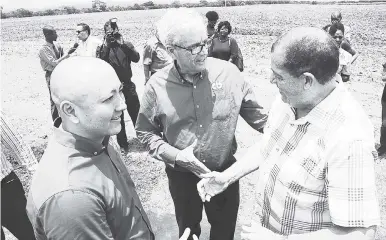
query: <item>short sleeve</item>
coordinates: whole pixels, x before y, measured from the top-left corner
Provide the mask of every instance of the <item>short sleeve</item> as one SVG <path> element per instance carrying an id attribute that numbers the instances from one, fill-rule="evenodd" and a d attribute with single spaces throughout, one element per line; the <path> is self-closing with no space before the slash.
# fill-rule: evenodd
<path id="1" fill-rule="evenodd" d="M 333 150 L 335 153 L 332 158 L 328 160 L 326 176 L 328 191 L 328 199 L 331 218 L 332 222 L 336 225 L 344 227 L 367 227 L 380 224 L 380 211 L 377 198 L 375 180 L 374 162 L 377 156 L 373 146 L 369 143 L 362 140 L 356 140 L 351 142 L 341 143 Z"/>
<path id="2" fill-rule="evenodd" d="M 104 202 L 93 194 L 79 190 L 68 190 L 57 194 L 52 197 L 40 208 L 37 219 L 35 229 L 37 236 L 44 236 L 48 239 L 77 239 L 112 240 L 113 238 L 110 228 L 107 222 L 106 217 Z"/>

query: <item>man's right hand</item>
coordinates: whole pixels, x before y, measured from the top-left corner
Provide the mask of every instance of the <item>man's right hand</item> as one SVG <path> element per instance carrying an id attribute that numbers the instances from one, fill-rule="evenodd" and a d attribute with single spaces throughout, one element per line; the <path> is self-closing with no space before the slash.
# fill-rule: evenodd
<path id="1" fill-rule="evenodd" d="M 208 202 L 209 202 L 211 198 L 221 193 L 227 189 L 230 184 L 230 179 L 229 179 L 222 173 L 213 171 L 213 172 L 206 174 L 202 174 L 203 179 L 201 179 L 197 185 L 197 189 L 200 197 L 203 202 L 207 201 Z"/>
<path id="2" fill-rule="evenodd" d="M 211 172 L 208 168 L 195 157 L 193 153 L 194 148 L 197 144 L 197 140 L 195 140 L 194 143 L 179 152 L 176 157 L 176 163 L 180 166 L 188 170 L 189 170 L 199 177 L 203 174 Z"/>
<path id="3" fill-rule="evenodd" d="M 186 228 L 183 234 L 179 240 L 187 240 L 189 237 L 190 233 L 190 229 L 188 228 Z M 195 235 L 191 236 L 193 237 L 193 240 L 198 240 L 197 236 Z"/>

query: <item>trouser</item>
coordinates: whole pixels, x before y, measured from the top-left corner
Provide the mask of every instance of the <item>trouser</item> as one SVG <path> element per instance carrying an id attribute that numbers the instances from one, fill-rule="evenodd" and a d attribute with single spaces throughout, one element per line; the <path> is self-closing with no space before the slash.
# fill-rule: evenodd
<path id="1" fill-rule="evenodd" d="M 127 106 L 127 110 L 129 114 L 134 126 L 135 126 L 140 106 L 140 104 L 138 96 L 136 91 L 136 87 L 134 83 L 130 81 L 130 82 L 127 83 L 123 83 L 123 94 L 125 98 L 125 102 Z M 121 130 L 117 135 L 117 141 L 121 148 L 122 147 L 126 147 L 128 143 L 127 140 L 126 130 L 125 127 L 124 115 L 122 112 L 121 119 Z"/>
<path id="2" fill-rule="evenodd" d="M 386 86 L 385 84 L 384 91 L 382 97 L 381 103 L 382 107 L 382 121 L 380 135 L 380 148 L 386 148 Z"/>
<path id="3" fill-rule="evenodd" d="M 189 239 L 192 239 L 192 235 L 195 234 L 198 238 L 201 233 L 200 223 L 202 218 L 202 211 L 204 206 L 210 225 L 211 223 L 210 236 L 210 240 L 230 240 L 234 239 L 234 235 L 239 204 L 239 182 L 236 182 L 228 187 L 224 192 L 211 198 L 210 202 L 203 203 L 198 194 L 197 187 L 197 183 L 201 180 L 197 176 L 190 172 L 180 172 L 167 167 L 166 170 L 169 182 L 169 188 L 175 207 L 175 214 L 179 230 L 179 236 L 181 237 L 184 231 L 188 226 L 191 230 L 191 235 Z"/>
<path id="4" fill-rule="evenodd" d="M 50 85 L 50 80 L 52 72 L 50 71 L 46 71 L 46 76 L 45 74 L 47 86 L 49 91 L 50 99 L 50 106 L 52 119 L 55 127 L 59 127 L 62 121 L 61 120 L 59 116 L 58 111 L 53 101 L 51 96 Z"/>
<path id="5" fill-rule="evenodd" d="M 1 221 L 2 225 L 1 234 L 1 239 L 4 240 L 5 238 L 3 230 L 3 227 L 6 227 L 17 239 L 22 240 L 28 240 L 35 239 L 34 232 L 31 224 L 28 218 L 26 211 L 26 202 L 25 193 L 22 185 L 19 179 L 13 171 L 1 181 Z"/>

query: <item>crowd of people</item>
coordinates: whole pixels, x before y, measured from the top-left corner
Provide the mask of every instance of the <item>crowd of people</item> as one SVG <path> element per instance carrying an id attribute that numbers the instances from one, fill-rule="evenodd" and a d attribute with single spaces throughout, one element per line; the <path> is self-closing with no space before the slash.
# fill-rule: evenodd
<path id="1" fill-rule="evenodd" d="M 322 29 L 307 27 L 294 28 L 283 34 L 271 45 L 271 83 L 276 85 L 280 93 L 268 113 L 257 101 L 252 87 L 243 77 L 243 56 L 236 40 L 231 36 L 232 26 L 229 21 L 219 21 L 219 14 L 212 10 L 206 14 L 207 24 L 200 14 L 190 8 L 169 9 L 157 22 L 154 34 L 146 43 L 142 55 L 145 88 L 141 102 L 132 79 L 131 63 L 139 63 L 140 55 L 132 43 L 121 35 L 116 18 L 108 20 L 103 26 L 105 35 L 102 40 L 92 36 L 90 26 L 80 22 L 75 28 L 79 40 L 66 53 L 57 42 L 57 32 L 53 26 L 44 26 L 43 31 L 46 41 L 39 53 L 40 63 L 44 71 L 49 93 L 54 130 L 39 164 L 31 150 L 2 113 L 1 135 L 2 153 L 2 225 L 20 239 L 155 239 L 153 228 L 142 205 L 121 154 L 130 152 L 125 129 L 124 112 L 127 108 L 139 140 L 146 146 L 151 157 L 165 163 L 165 169 L 174 206 L 180 240 L 200 238 L 203 208 L 209 218 L 211 240 L 230 240 L 234 238 L 240 200 L 239 179 L 256 170 L 260 172 L 256 186 L 257 198 L 256 222 L 242 228 L 242 239 L 292 240 L 311 239 L 374 239 L 376 227 L 380 225 L 380 212 L 375 183 L 374 163 L 378 156 L 386 153 L 386 114 L 382 114 L 381 147 L 376 152 L 372 124 L 360 104 L 352 96 L 344 84 L 351 79 L 349 67 L 358 58 L 358 52 L 353 49 L 348 25 L 342 23 L 342 14 L 338 12 L 331 14 L 331 23 Z M 235 133 L 239 115 L 263 137 L 237 162 L 234 155 L 238 149 Z M 19 179 L 14 172 L 9 155 L 21 165 L 26 165 L 34 173 L 27 199 Z M 386 102 L 385 92 L 381 104 Z"/>

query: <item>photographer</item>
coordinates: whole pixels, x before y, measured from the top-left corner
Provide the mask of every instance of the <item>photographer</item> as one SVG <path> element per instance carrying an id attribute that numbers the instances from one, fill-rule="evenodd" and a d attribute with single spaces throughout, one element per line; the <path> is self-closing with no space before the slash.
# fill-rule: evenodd
<path id="1" fill-rule="evenodd" d="M 110 64 L 115 70 L 115 71 L 123 85 L 123 90 L 122 90 L 127 106 L 127 110 L 134 125 L 136 124 L 137 117 L 140 105 L 135 85 L 131 80 L 132 75 L 131 62 L 138 63 L 140 56 L 131 42 L 123 40 L 123 36 L 119 33 L 119 29 L 116 22 L 116 17 L 106 22 L 104 26 L 105 35 L 103 43 L 99 50 L 97 52 L 97 56 Z M 122 112 L 121 119 L 121 130 L 117 137 L 118 144 L 120 145 L 121 149 L 127 152 L 128 148 L 127 136 L 126 135 L 124 117 Z"/>

